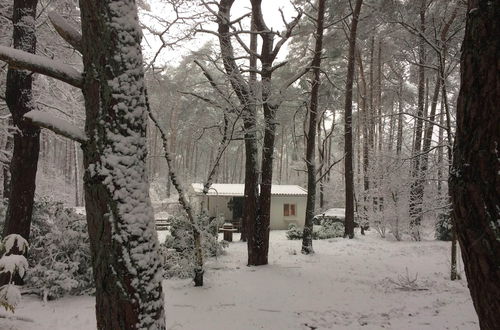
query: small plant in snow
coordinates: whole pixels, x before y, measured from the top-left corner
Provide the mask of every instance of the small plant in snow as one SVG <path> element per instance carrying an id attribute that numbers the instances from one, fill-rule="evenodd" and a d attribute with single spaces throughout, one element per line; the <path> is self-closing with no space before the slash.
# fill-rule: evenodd
<path id="1" fill-rule="evenodd" d="M 16 234 L 12 234 L 5 237 L 2 243 L 1 250 L 4 251 L 2 256 L 0 259 L 0 276 L 8 276 L 9 280 L 9 283 L 0 287 L 0 306 L 4 307 L 7 310 L 11 310 L 13 313 L 21 298 L 21 294 L 19 288 L 13 284 L 15 276 L 24 277 L 28 268 L 28 262 L 24 256 L 16 253 L 26 254 L 28 250 L 28 242 L 21 236 Z"/>
<path id="2" fill-rule="evenodd" d="M 396 280 L 392 279 L 389 279 L 389 282 L 396 286 L 397 289 L 407 291 L 419 291 L 428 290 L 428 289 L 421 286 L 418 282 L 418 273 L 416 273 L 414 277 L 409 274 L 408 268 L 406 266 L 406 275 L 402 275 L 398 274 L 398 276 Z"/>

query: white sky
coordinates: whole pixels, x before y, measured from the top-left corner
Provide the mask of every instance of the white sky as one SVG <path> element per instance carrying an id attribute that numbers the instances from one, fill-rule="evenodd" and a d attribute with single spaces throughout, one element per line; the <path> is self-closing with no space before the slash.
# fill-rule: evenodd
<path id="1" fill-rule="evenodd" d="M 280 7 L 283 10 L 286 20 L 290 21 L 296 14 L 295 10 L 288 0 L 263 0 L 262 6 L 265 20 L 267 25 L 274 30 L 284 30 L 284 25 L 279 11 Z M 204 33 L 197 33 L 195 39 L 191 41 L 182 43 L 180 46 L 176 46 L 175 49 L 165 48 L 158 58 L 155 66 L 159 66 L 162 63 L 179 63 L 181 56 L 198 49 L 209 40 L 216 40 L 215 36 Z M 143 40 L 144 54 L 147 60 L 151 60 L 154 55 L 161 45 L 159 38 L 153 36 L 145 31 L 144 42 Z M 165 18 L 171 17 L 171 9 L 165 6 L 161 0 L 150 0 L 151 10 L 152 14 Z M 237 18 L 250 11 L 250 1 L 246 0 L 236 0 L 232 9 L 232 17 Z M 154 24 L 153 20 L 149 19 L 145 16 L 141 14 L 141 20 L 148 25 Z M 202 28 L 216 31 L 217 28 L 215 24 L 204 24 Z M 280 53 L 282 59 L 287 54 L 286 44 Z M 159 31 L 162 28 L 158 27 Z"/>

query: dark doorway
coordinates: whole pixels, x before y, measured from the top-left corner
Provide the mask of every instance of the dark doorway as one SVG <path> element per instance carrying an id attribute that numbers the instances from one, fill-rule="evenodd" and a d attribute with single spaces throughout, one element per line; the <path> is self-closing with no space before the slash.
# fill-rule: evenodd
<path id="1" fill-rule="evenodd" d="M 244 197 L 232 197 L 228 204 L 229 209 L 232 211 L 232 222 L 235 227 L 240 231 L 241 227 L 241 222 L 243 214 L 243 209 Z"/>

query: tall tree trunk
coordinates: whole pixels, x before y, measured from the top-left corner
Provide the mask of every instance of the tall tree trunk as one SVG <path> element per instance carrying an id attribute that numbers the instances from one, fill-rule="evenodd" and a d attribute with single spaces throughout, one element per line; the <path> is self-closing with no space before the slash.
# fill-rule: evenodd
<path id="1" fill-rule="evenodd" d="M 243 239 L 254 230 L 259 203 L 258 198 L 258 181 L 259 177 L 258 170 L 257 122 L 256 111 L 256 106 L 254 96 L 254 88 L 245 81 L 235 60 L 234 51 L 231 41 L 230 21 L 230 13 L 234 0 L 220 0 L 217 24 L 218 23 L 219 42 L 225 71 L 236 94 L 243 109 L 242 114 L 245 139 L 245 173 L 244 177 L 245 185 L 244 191 L 245 195 L 242 224 Z M 255 45 L 250 47 L 257 48 L 256 38 L 254 39 Z M 248 244 L 250 253 L 251 243 L 249 239 Z M 252 61 L 256 61 L 256 57 L 252 56 Z"/>
<path id="2" fill-rule="evenodd" d="M 40 129 L 23 120 L 23 115 L 34 109 L 34 104 L 32 87 L 33 83 L 33 76 L 30 72 L 9 67 L 7 77 L 5 95 L 7 104 L 12 116 L 13 123 L 16 129 L 13 133 L 13 148 L 10 166 L 10 186 L 7 182 L 9 200 L 3 232 L 4 237 L 11 234 L 18 234 L 29 241 L 36 181 L 36 176 L 40 145 Z M 36 47 L 36 39 L 35 24 L 37 0 L 15 0 L 13 7 L 13 47 L 31 53 L 35 53 Z M 8 279 L 3 276 L 0 279 L 0 285 L 8 283 Z M 16 278 L 15 283 L 22 284 L 21 278 Z M 16 254 L 22 254 L 21 250 L 12 252 Z"/>
<path id="3" fill-rule="evenodd" d="M 74 159 L 73 157 L 74 163 L 74 179 L 75 199 L 75 206 L 80 206 L 80 196 L 79 185 L 80 175 L 79 166 L 78 149 L 77 142 L 72 142 L 73 147 Z"/>
<path id="4" fill-rule="evenodd" d="M 403 104 L 403 86 L 404 82 L 402 76 L 399 82 L 398 93 L 398 115 L 397 130 L 396 149 L 396 153 L 398 156 L 400 155 L 402 150 L 403 134 L 403 113 L 404 109 Z"/>
<path id="5" fill-rule="evenodd" d="M 363 159 L 362 163 L 363 173 L 363 212 L 359 214 L 363 224 L 368 223 L 368 203 L 370 184 L 369 170 L 370 166 L 370 150 L 374 150 L 372 148 L 373 139 L 370 127 L 371 125 L 371 109 L 367 106 L 367 86 L 362 58 L 359 49 L 356 53 L 357 60 L 359 68 L 359 76 L 362 83 L 358 87 L 361 91 L 360 95 L 361 97 L 361 106 L 358 102 L 358 109 L 362 110 L 357 112 L 359 116 L 359 112 L 362 112 L 362 119 L 360 122 L 362 123 L 363 141 L 362 149 Z M 369 99 L 373 98 L 371 90 Z M 368 104 L 372 104 L 372 101 L 369 101 Z"/>
<path id="6" fill-rule="evenodd" d="M 383 142 L 383 129 L 384 123 L 382 113 L 382 81 L 383 77 L 382 73 L 383 69 L 382 58 L 382 39 L 378 39 L 378 44 L 377 69 L 377 111 L 378 121 L 377 119 L 378 125 L 378 148 L 379 152 L 382 152 Z"/>
<path id="7" fill-rule="evenodd" d="M 352 128 L 352 94 L 354 74 L 355 55 L 357 26 L 360 12 L 363 0 L 356 0 L 355 6 L 353 12 L 350 30 L 349 41 L 348 68 L 346 81 L 345 96 L 344 132 L 345 164 L 345 197 L 346 203 L 345 210 L 345 237 L 354 238 L 354 194 L 353 161 Z"/>
<path id="8" fill-rule="evenodd" d="M 428 162 L 431 145 L 433 134 L 434 121 L 435 121 L 437 105 L 439 99 L 439 95 L 441 88 L 441 78 L 439 77 L 439 73 L 437 73 L 436 80 L 431 103 L 431 109 L 428 118 L 429 121 L 426 124 L 424 135 L 422 151 L 420 171 L 422 172 L 420 178 L 422 179 L 418 182 L 423 186 L 421 188 L 423 191 L 425 182 L 426 174 L 428 167 Z"/>
<path id="9" fill-rule="evenodd" d="M 500 134 L 500 112 L 497 107 L 500 96 L 500 71 L 498 65 L 500 51 L 500 1 L 469 0 L 468 4 L 465 37 L 462 45 L 461 68 L 461 86 L 457 107 L 457 129 L 454 148 L 453 165 L 449 180 L 454 212 L 454 217 L 469 287 L 474 305 L 478 316 L 481 329 L 497 329 L 500 322 L 500 229 L 500 165 L 499 156 Z"/>
<path id="10" fill-rule="evenodd" d="M 302 251 L 303 254 L 310 254 L 314 253 L 312 241 L 313 227 L 313 220 L 315 211 L 316 195 L 316 162 L 315 157 L 318 114 L 319 89 L 321 83 L 320 79 L 321 69 L 321 59 L 323 47 L 323 36 L 325 8 L 325 0 L 318 0 L 317 7 L 317 17 L 315 21 L 316 26 L 314 55 L 312 63 L 312 73 L 313 77 L 312 82 L 310 103 L 308 112 L 309 118 L 309 127 L 307 135 L 306 157 L 307 177 L 307 186 L 308 190 L 306 206 L 305 223 L 303 232 Z"/>
<path id="11" fill-rule="evenodd" d="M 141 31 L 138 23 L 136 3 L 131 0 L 80 0 L 82 23 L 82 50 L 85 74 L 83 89 L 86 111 L 86 133 L 89 141 L 83 145 L 85 174 L 84 180 L 86 208 L 94 277 L 96 286 L 97 329 L 165 329 L 164 303 L 161 283 L 162 279 L 162 268 L 158 251 L 159 246 L 155 228 L 153 212 L 149 197 L 149 187 L 146 172 L 146 115 L 141 47 Z"/>
<path id="12" fill-rule="evenodd" d="M 276 114 L 282 102 L 273 97 L 272 75 L 275 69 L 273 63 L 282 45 L 290 36 L 300 17 L 300 13 L 291 23 L 287 23 L 287 31 L 283 33 L 280 41 L 274 47 L 274 38 L 276 34 L 265 24 L 261 6 L 262 0 L 251 0 L 252 12 L 252 18 L 256 28 L 261 38 L 262 42 L 261 50 L 259 56 L 261 64 L 260 77 L 261 75 L 261 86 L 262 106 L 264 114 L 264 138 L 262 150 L 261 173 L 261 179 L 258 212 L 252 232 L 249 228 L 248 235 L 248 265 L 266 265 L 268 261 L 269 237 L 270 225 L 271 195 L 273 172 L 273 160 L 276 130 L 277 125 Z M 279 90 L 276 94 L 280 94 L 283 90 Z"/>
<path id="13" fill-rule="evenodd" d="M 409 210 L 410 216 L 410 229 L 412 237 L 417 241 L 421 240 L 421 236 L 420 229 L 422 217 L 422 206 L 423 194 L 422 173 L 420 167 L 423 124 L 423 119 L 425 111 L 425 105 L 426 101 L 425 92 L 425 41 L 423 36 L 419 36 L 418 51 L 419 56 L 418 61 L 418 86 L 417 115 L 415 127 L 415 135 L 413 149 L 413 166 L 412 171 L 413 181 L 410 190 Z M 420 19 L 420 29 L 421 33 L 425 33 L 425 24 L 426 0 L 421 0 L 419 15 Z"/>
<path id="14" fill-rule="evenodd" d="M 3 178 L 3 198 L 9 198 L 10 196 L 10 164 L 2 164 Z M 13 145 L 13 137 L 11 133 L 12 133 L 10 127 L 12 125 L 12 121 L 10 118 L 8 121 L 7 135 L 6 138 L 5 149 L 3 149 L 7 152 L 12 153 Z"/>

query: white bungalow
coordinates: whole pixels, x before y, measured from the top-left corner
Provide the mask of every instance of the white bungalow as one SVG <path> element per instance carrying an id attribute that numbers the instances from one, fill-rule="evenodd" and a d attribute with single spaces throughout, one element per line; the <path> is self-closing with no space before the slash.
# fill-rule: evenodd
<path id="1" fill-rule="evenodd" d="M 297 185 L 272 185 L 271 194 L 270 230 L 283 230 L 288 228 L 289 224 L 293 223 L 300 227 L 304 227 L 307 190 Z M 203 185 L 199 183 L 193 183 L 190 196 L 199 202 L 204 201 L 204 205 L 208 210 L 210 216 L 223 216 L 225 219 L 234 223 L 239 223 L 242 217 L 244 194 L 244 184 L 213 184 L 208 192 L 207 196 L 203 196 Z"/>

